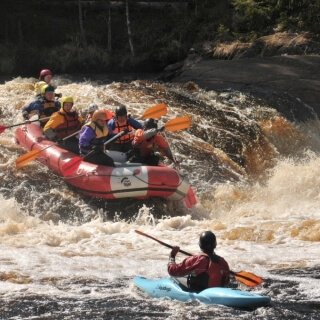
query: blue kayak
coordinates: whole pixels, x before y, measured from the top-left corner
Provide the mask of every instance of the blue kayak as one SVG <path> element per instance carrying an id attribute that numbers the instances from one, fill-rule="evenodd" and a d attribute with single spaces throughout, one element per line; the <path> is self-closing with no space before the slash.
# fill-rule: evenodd
<path id="1" fill-rule="evenodd" d="M 198 300 L 206 304 L 218 304 L 233 307 L 257 307 L 269 304 L 271 300 L 269 297 L 263 296 L 246 291 L 235 289 L 218 287 L 206 289 L 198 293 L 186 291 L 183 290 L 177 282 L 170 278 L 164 278 L 156 280 L 139 277 L 134 277 L 134 284 L 141 290 L 149 296 L 155 298 L 165 298 L 177 300 L 185 302 L 193 300 Z"/>

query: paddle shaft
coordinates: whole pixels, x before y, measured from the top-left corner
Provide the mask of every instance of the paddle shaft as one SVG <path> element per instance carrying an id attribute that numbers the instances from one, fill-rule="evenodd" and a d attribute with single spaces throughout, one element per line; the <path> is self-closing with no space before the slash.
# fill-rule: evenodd
<path id="1" fill-rule="evenodd" d="M 1 126 L 0 124 L 0 133 L 1 133 L 6 129 L 11 128 L 22 125 L 27 124 L 29 123 L 24 122 L 22 123 L 20 123 L 9 126 Z M 35 120 L 25 120 L 28 122 L 33 123 L 31 122 L 36 122 L 44 120 L 46 120 L 50 119 L 50 117 L 47 117 L 43 118 Z"/>
<path id="2" fill-rule="evenodd" d="M 125 131 L 122 131 L 110 139 L 105 142 L 104 141 L 104 146 L 105 146 L 116 140 L 122 136 L 123 135 L 129 133 Z M 91 151 L 82 157 L 81 156 L 81 161 L 90 155 L 96 152 L 97 151 L 93 150 Z"/>
<path id="3" fill-rule="evenodd" d="M 235 272 L 230 270 L 230 274 L 231 274 L 239 281 L 247 285 L 252 287 L 253 286 L 258 285 L 262 283 L 262 279 L 254 275 L 247 272 Z M 156 241 L 161 244 L 167 247 L 172 249 L 174 247 L 170 245 L 153 237 L 138 230 L 135 230 L 135 232 L 139 234 L 149 238 Z M 192 256 L 193 255 L 189 253 L 180 249 L 178 251 L 188 256 Z M 241 278 L 243 278 L 247 282 L 242 281 Z M 239 274 L 241 273 L 245 273 L 247 275 Z M 248 284 L 247 281 L 252 282 L 250 283 L 252 284 Z"/>

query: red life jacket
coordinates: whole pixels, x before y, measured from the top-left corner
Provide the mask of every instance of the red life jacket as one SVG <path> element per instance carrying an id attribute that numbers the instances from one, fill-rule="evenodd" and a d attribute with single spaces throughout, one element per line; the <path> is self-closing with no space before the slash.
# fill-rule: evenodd
<path id="1" fill-rule="evenodd" d="M 59 111 L 58 113 L 62 116 L 64 117 L 65 121 L 61 124 L 57 126 L 54 130 L 56 134 L 59 138 L 63 138 L 68 136 L 80 130 L 82 125 L 80 121 L 78 119 L 78 114 L 75 112 L 67 113 L 63 113 Z"/>
<path id="2" fill-rule="evenodd" d="M 214 259 L 210 259 L 209 255 L 205 254 L 202 255 L 207 256 L 209 260 L 209 264 L 208 269 L 206 273 L 208 274 L 208 288 L 215 287 L 223 287 L 230 282 L 230 274 L 229 267 L 225 259 L 217 255 L 213 255 Z"/>
<path id="3" fill-rule="evenodd" d="M 190 290 L 198 292 L 203 290 L 207 288 L 216 287 L 223 287 L 227 285 L 230 280 L 229 276 L 230 272 L 229 271 L 229 267 L 226 261 L 222 257 L 215 255 L 208 255 L 204 253 L 200 256 L 205 256 L 209 261 L 208 267 L 207 271 L 195 276 L 191 274 L 188 277 L 188 286 Z"/>

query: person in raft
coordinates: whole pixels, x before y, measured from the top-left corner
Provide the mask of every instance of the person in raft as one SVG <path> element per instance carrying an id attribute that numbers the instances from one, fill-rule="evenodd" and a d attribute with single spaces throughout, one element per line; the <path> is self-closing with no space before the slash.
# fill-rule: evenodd
<path id="1" fill-rule="evenodd" d="M 115 111 L 115 116 L 108 123 L 109 134 L 111 137 L 116 135 L 122 131 L 126 130 L 128 134 L 125 134 L 118 139 L 113 142 L 110 146 L 110 150 L 119 151 L 125 153 L 131 150 L 132 148 L 133 133 L 133 129 L 142 129 L 143 127 L 138 121 L 132 118 L 128 115 L 127 110 L 125 106 L 118 106 Z"/>
<path id="2" fill-rule="evenodd" d="M 110 166 L 115 167 L 114 162 L 112 158 L 105 154 L 104 149 L 104 142 L 107 140 L 109 131 L 106 125 L 107 116 L 106 115 L 105 110 L 97 110 L 92 114 L 92 119 L 88 122 L 82 127 L 79 139 L 79 144 L 80 154 L 86 157 L 86 161 L 96 164 L 101 165 Z"/>
<path id="3" fill-rule="evenodd" d="M 87 122 L 92 119 L 92 116 L 95 111 L 99 109 L 97 105 L 93 103 L 89 105 L 88 112 L 86 119 Z M 114 114 L 110 111 L 107 109 L 104 110 L 104 111 L 106 114 L 106 125 L 114 116 Z"/>
<path id="4" fill-rule="evenodd" d="M 217 246 L 216 237 L 211 231 L 205 231 L 200 235 L 199 242 L 199 246 L 203 253 L 200 255 L 194 255 L 186 258 L 180 263 L 176 264 L 175 257 L 180 249 L 178 246 L 174 246 L 170 254 L 167 268 L 170 276 L 177 277 L 183 277 L 187 276 L 187 288 L 191 291 L 199 292 L 207 288 L 216 287 L 224 287 L 230 282 L 230 270 L 228 264 L 225 259 L 215 254 L 214 250 Z"/>
<path id="5" fill-rule="evenodd" d="M 38 98 L 22 109 L 22 115 L 25 120 L 29 120 L 33 116 L 37 114 L 39 115 L 39 119 L 46 117 L 50 117 L 53 113 L 58 111 L 61 107 L 60 102 L 54 99 L 55 91 L 54 87 L 50 85 L 46 84 L 41 89 L 41 94 Z M 48 120 L 44 120 L 40 122 L 43 128 Z"/>
<path id="6" fill-rule="evenodd" d="M 52 115 L 49 120 L 46 124 L 44 128 L 44 135 L 49 139 L 53 141 L 58 143 L 59 147 L 70 151 L 74 153 L 79 154 L 79 142 L 75 135 L 67 139 L 63 140 L 62 139 L 71 135 L 74 133 L 79 132 L 81 128 L 84 123 L 84 119 L 76 112 L 72 110 L 74 102 L 72 96 L 66 96 L 61 99 L 61 106 L 60 110 Z"/>
<path id="7" fill-rule="evenodd" d="M 41 91 L 42 87 L 45 85 L 50 85 L 53 75 L 51 71 L 48 69 L 44 69 L 40 71 L 39 80 L 39 81 L 35 83 L 34 87 L 34 91 L 35 91 L 37 97 L 40 97 L 42 92 Z M 61 98 L 62 96 L 62 94 L 60 92 L 59 94 L 55 94 L 55 97 Z"/>
<path id="8" fill-rule="evenodd" d="M 165 127 L 158 129 L 157 121 L 151 118 L 145 120 L 143 129 L 136 130 L 132 144 L 133 147 L 132 152 L 132 157 L 128 160 L 131 162 L 145 163 L 151 166 L 157 166 L 159 163 L 159 156 L 155 154 L 155 148 L 158 147 L 160 152 L 173 162 L 176 167 L 179 167 L 178 163 L 174 159 L 172 153 L 169 146 L 167 142 L 158 132 L 161 132 L 165 130 Z"/>

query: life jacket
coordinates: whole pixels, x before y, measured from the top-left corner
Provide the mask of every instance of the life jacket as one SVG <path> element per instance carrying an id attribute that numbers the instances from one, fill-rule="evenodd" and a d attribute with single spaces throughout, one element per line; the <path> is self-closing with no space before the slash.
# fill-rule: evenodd
<path id="1" fill-rule="evenodd" d="M 132 132 L 133 128 L 129 123 L 127 119 L 126 122 L 122 124 L 120 124 L 116 118 L 114 118 L 113 133 L 116 134 L 117 134 L 127 129 L 128 133 L 129 134 L 125 134 L 113 142 L 116 143 L 127 143 L 133 140 L 133 135 L 129 133 Z"/>
<path id="2" fill-rule="evenodd" d="M 229 275 L 230 273 L 228 265 L 226 261 L 221 257 L 217 255 L 214 255 L 210 256 L 206 254 L 202 254 L 207 257 L 208 257 L 209 261 L 209 264 L 207 272 L 208 276 L 208 288 L 215 287 L 223 287 L 227 284 L 229 283 Z"/>
<path id="3" fill-rule="evenodd" d="M 96 137 L 90 141 L 90 144 L 93 145 L 101 145 L 105 140 L 108 135 L 109 132 L 107 126 L 105 126 L 104 125 L 103 130 L 92 121 L 89 122 L 84 125 L 92 128 L 96 135 Z"/>
<path id="4" fill-rule="evenodd" d="M 226 286 L 229 282 L 229 273 L 230 275 L 229 267 L 226 261 L 221 257 L 217 255 L 208 255 L 204 253 L 202 255 L 209 259 L 209 263 L 207 271 L 197 276 L 190 275 L 188 278 L 188 284 L 189 288 L 193 291 L 201 291 L 207 288 L 216 287 L 222 287 Z"/>
<path id="5" fill-rule="evenodd" d="M 144 131 L 142 129 L 138 129 L 136 132 L 133 142 L 133 146 L 135 149 L 139 149 L 139 155 L 142 157 L 144 157 L 148 155 L 153 152 L 155 146 L 154 139 L 155 135 L 147 139 L 141 139 L 141 137 Z"/>
<path id="6" fill-rule="evenodd" d="M 64 113 L 58 110 L 58 114 L 64 117 L 64 122 L 60 124 L 54 129 L 56 134 L 59 138 L 63 138 L 68 136 L 80 130 L 82 125 L 80 121 L 78 119 L 78 114 L 75 112 Z"/>
<path id="7" fill-rule="evenodd" d="M 103 110 L 105 111 L 107 119 L 106 123 L 108 123 L 108 121 L 109 121 L 114 117 L 114 113 L 107 109 Z"/>

